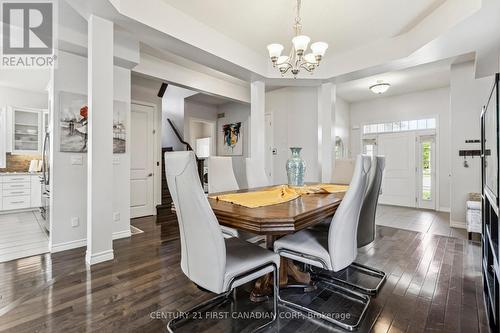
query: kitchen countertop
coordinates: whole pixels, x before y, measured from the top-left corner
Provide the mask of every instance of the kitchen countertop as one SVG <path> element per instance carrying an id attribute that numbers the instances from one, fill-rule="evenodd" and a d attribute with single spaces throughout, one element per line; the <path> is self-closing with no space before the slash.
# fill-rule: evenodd
<path id="1" fill-rule="evenodd" d="M 0 176 L 17 175 L 41 175 L 41 172 L 36 172 L 32 173 L 28 172 L 0 172 Z"/>

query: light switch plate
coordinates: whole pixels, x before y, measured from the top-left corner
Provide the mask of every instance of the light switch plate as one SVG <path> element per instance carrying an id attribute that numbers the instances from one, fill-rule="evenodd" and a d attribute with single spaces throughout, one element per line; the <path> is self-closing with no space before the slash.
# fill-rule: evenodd
<path id="1" fill-rule="evenodd" d="M 83 163 L 83 157 L 81 156 L 71 156 L 71 164 L 74 165 L 82 165 Z"/>
<path id="2" fill-rule="evenodd" d="M 75 217 L 71 218 L 71 226 L 74 227 L 78 227 L 79 225 L 79 219 L 78 217 Z"/>
<path id="3" fill-rule="evenodd" d="M 120 213 L 118 212 L 114 212 L 113 215 L 113 220 L 116 222 L 120 221 Z"/>

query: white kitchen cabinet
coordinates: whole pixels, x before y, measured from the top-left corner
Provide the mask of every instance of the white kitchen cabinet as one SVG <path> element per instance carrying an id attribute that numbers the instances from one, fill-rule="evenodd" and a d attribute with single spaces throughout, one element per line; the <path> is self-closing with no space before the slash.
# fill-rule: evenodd
<path id="1" fill-rule="evenodd" d="M 12 108 L 12 154 L 37 154 L 41 152 L 42 110 L 36 110 L 17 108 Z"/>
<path id="2" fill-rule="evenodd" d="M 38 209 L 41 205 L 41 186 L 38 174 L 0 174 L 0 211 L 4 212 L 12 210 Z"/>

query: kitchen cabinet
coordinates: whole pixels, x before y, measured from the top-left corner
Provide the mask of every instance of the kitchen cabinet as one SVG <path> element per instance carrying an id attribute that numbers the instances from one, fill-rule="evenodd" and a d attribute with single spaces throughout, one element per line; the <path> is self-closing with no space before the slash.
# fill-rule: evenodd
<path id="1" fill-rule="evenodd" d="M 38 209 L 41 205 L 41 186 L 38 174 L 13 174 L 7 173 L 5 174 L 0 174 L 0 211 L 4 212 L 6 211 L 15 210 Z"/>
<path id="2" fill-rule="evenodd" d="M 42 153 L 42 144 L 45 131 L 49 126 L 49 114 L 47 110 L 39 109 L 31 109 L 10 106 L 6 108 L 5 116 L 6 120 L 6 128 L 5 132 L 6 138 L 6 151 L 18 155 L 37 155 Z"/>
<path id="3" fill-rule="evenodd" d="M 39 110 L 31 110 L 27 109 L 13 108 L 12 111 L 12 154 L 36 154 L 41 152 L 41 140 L 42 118 L 42 112 Z"/>

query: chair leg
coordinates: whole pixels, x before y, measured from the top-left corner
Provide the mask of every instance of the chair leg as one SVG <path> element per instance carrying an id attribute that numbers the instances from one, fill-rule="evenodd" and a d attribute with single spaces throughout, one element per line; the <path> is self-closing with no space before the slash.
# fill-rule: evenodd
<path id="1" fill-rule="evenodd" d="M 352 325 L 345 323 L 323 313 L 321 313 L 310 308 L 283 299 L 279 296 L 278 298 L 280 303 L 285 305 L 293 309 L 306 313 L 310 315 L 314 318 L 319 318 L 329 322 L 342 328 L 349 331 L 356 331 L 363 319 L 367 309 L 370 303 L 370 297 L 356 292 L 338 285 L 333 285 L 332 287 L 339 290 L 341 294 L 353 301 L 363 304 L 363 308 L 359 317 L 356 323 Z"/>
<path id="2" fill-rule="evenodd" d="M 167 325 L 167 332 L 173 333 L 176 326 L 190 319 L 193 314 L 205 309 L 209 309 L 219 305 L 231 299 L 231 295 L 235 300 L 236 292 L 236 288 L 232 288 L 227 292 L 218 295 L 213 298 L 206 301 L 192 308 L 180 316 L 169 321 Z M 277 266 L 273 264 L 273 318 L 268 322 L 255 329 L 254 332 L 259 331 L 266 327 L 275 322 L 278 316 L 279 282 L 279 270 Z"/>
<path id="3" fill-rule="evenodd" d="M 386 279 L 386 273 L 382 271 L 354 262 L 348 267 L 353 268 L 366 274 L 372 276 L 379 278 L 380 280 L 375 288 L 368 288 L 336 277 L 332 277 L 329 273 L 329 271 L 322 271 L 318 272 L 311 270 L 314 276 L 329 284 L 334 284 L 339 283 L 348 286 L 368 295 L 373 296 L 377 295 L 380 289 L 384 283 Z"/>

